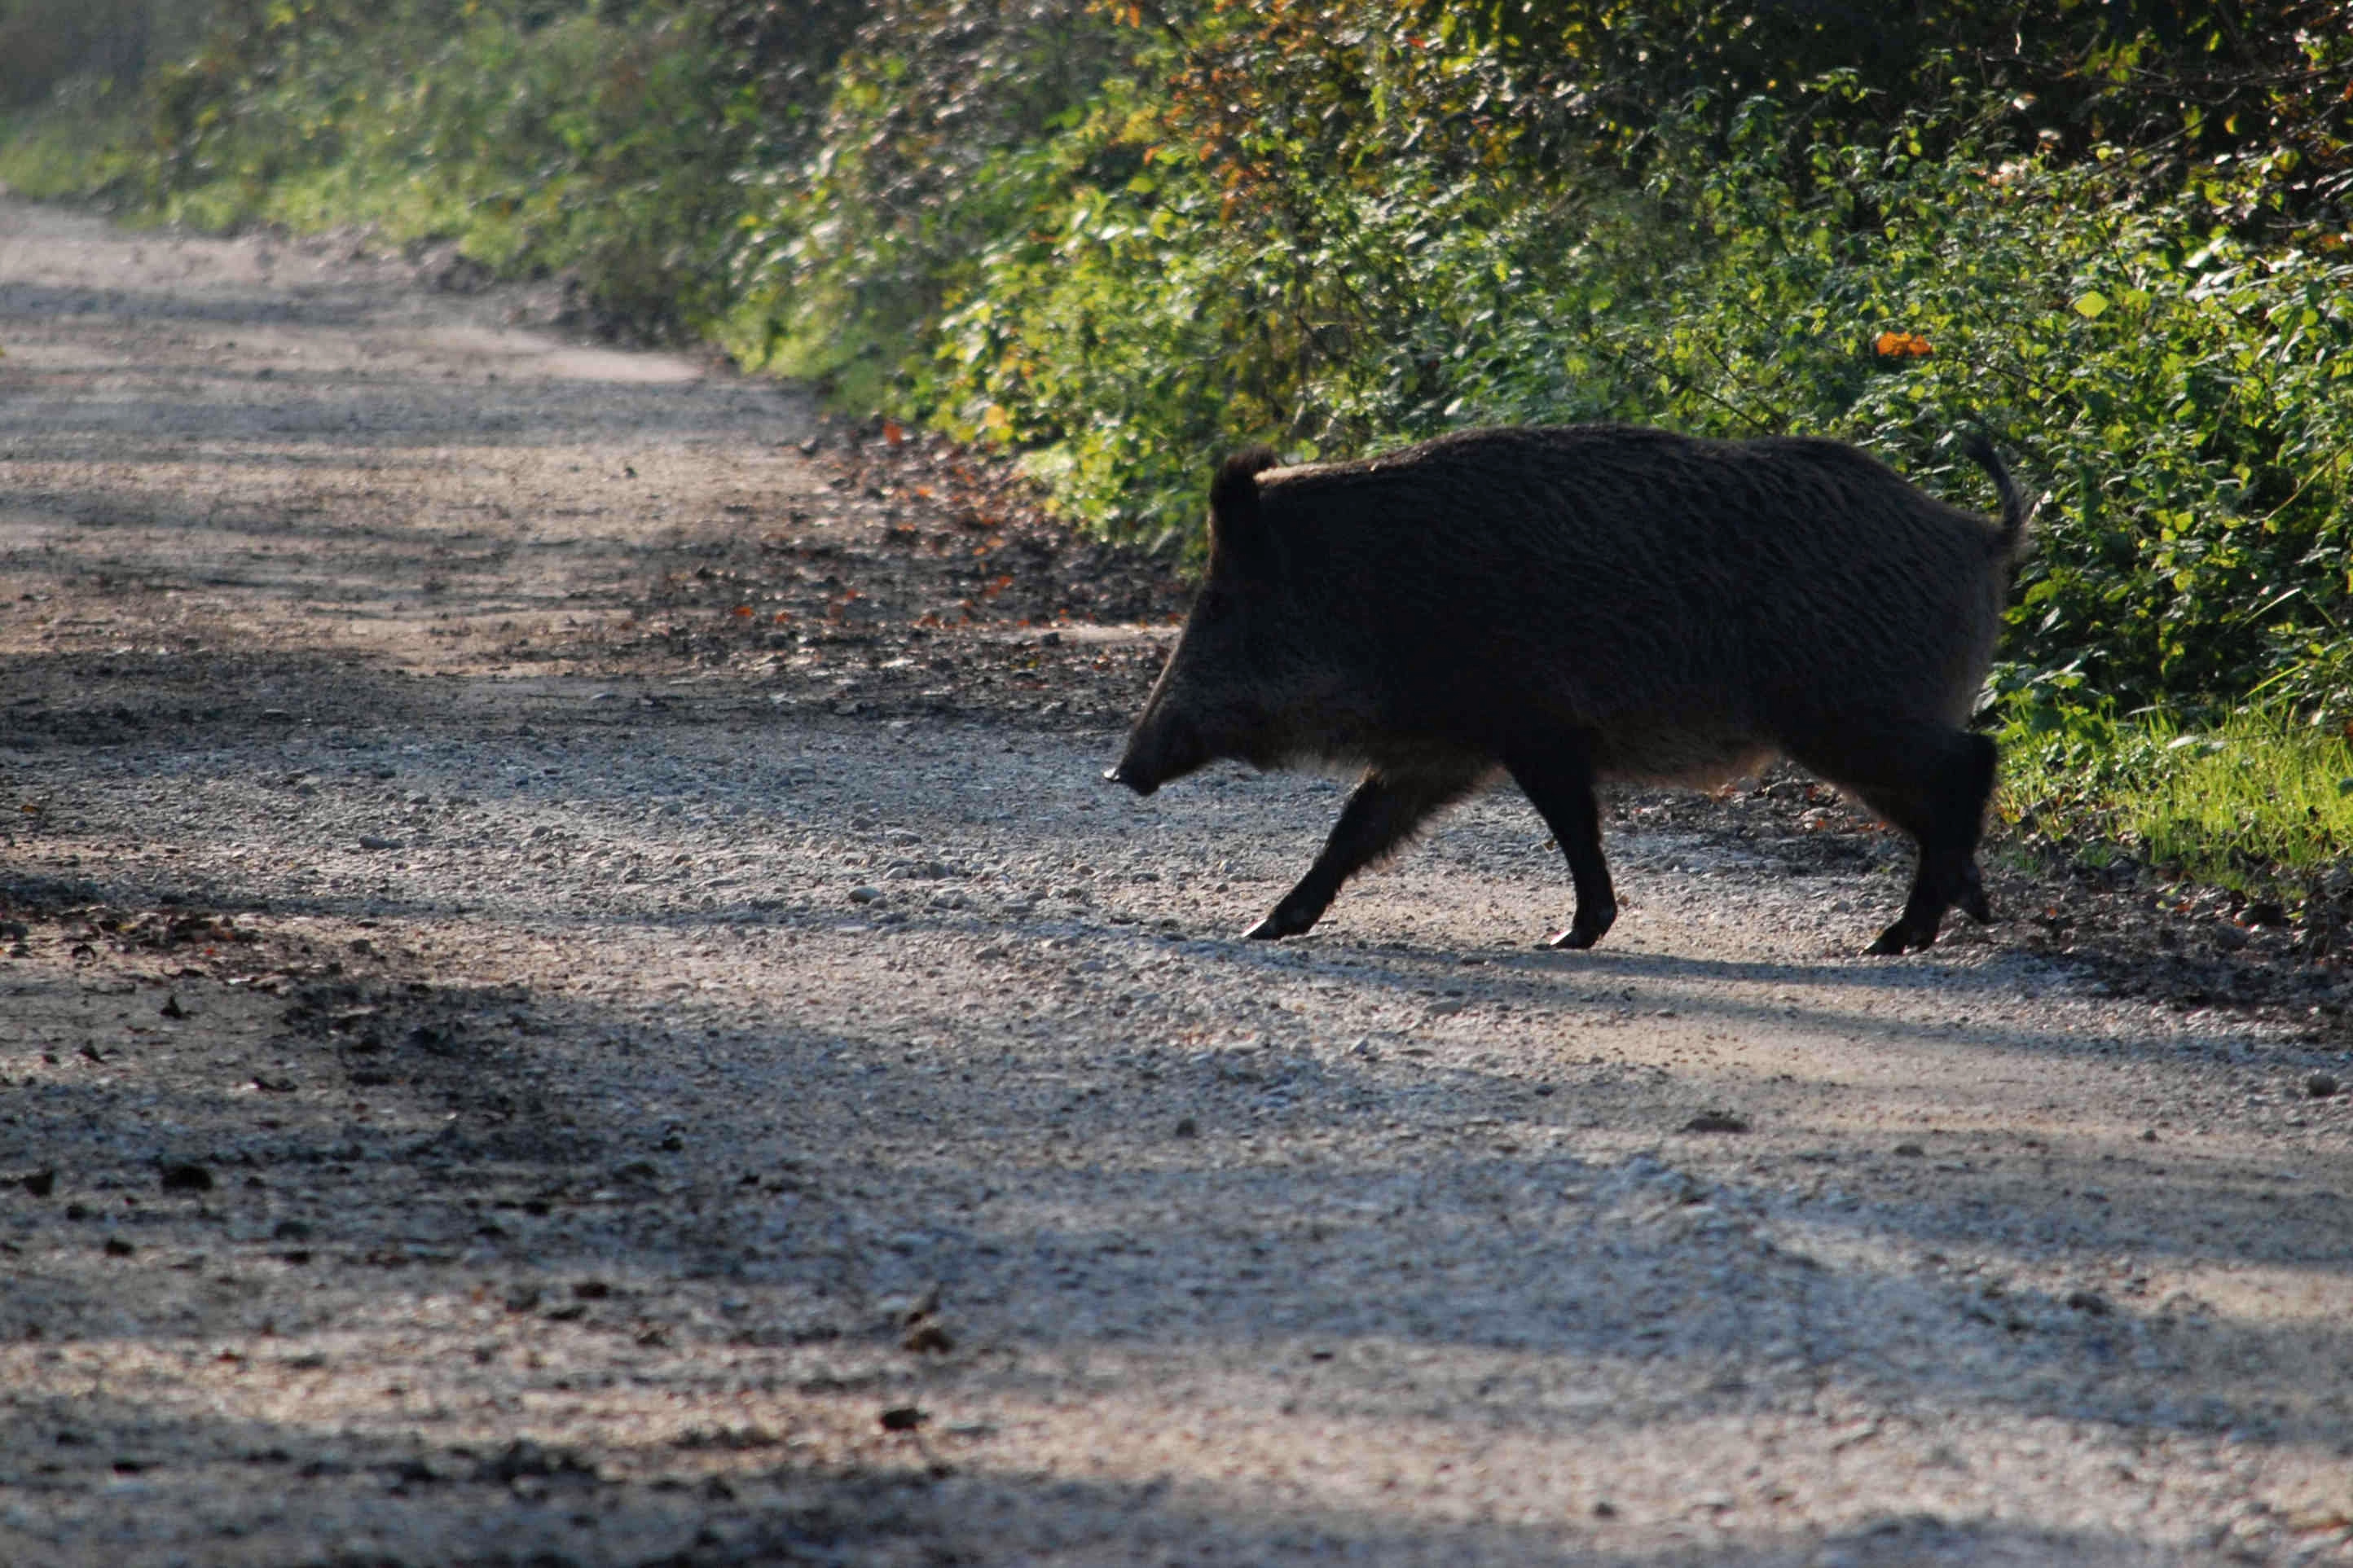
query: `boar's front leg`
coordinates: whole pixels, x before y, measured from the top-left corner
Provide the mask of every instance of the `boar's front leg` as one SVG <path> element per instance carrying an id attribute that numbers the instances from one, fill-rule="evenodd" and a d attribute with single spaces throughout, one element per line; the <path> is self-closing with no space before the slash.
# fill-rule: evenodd
<path id="1" fill-rule="evenodd" d="M 1591 948 L 1612 925 L 1619 909 L 1599 839 L 1599 820 L 1590 742 L 1583 733 L 1572 731 L 1514 752 L 1505 759 L 1508 771 L 1545 820 L 1567 859 L 1577 902 L 1569 928 L 1548 940 L 1548 946 L 1577 949 Z"/>
<path id="2" fill-rule="evenodd" d="M 1434 767 L 1424 770 L 1369 770 L 1353 793 L 1316 862 L 1269 915 L 1244 934 L 1250 939 L 1274 939 L 1305 932 L 1319 921 L 1345 879 L 1399 846 L 1431 815 L 1470 791 L 1478 783 L 1480 769 Z"/>

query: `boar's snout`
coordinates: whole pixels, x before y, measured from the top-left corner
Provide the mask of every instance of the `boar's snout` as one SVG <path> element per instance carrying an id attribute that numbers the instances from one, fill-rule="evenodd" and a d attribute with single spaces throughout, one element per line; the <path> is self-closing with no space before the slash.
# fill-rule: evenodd
<path id="1" fill-rule="evenodd" d="M 1147 782 L 1129 773 L 1126 763 L 1123 762 L 1104 771 L 1101 776 L 1105 782 L 1128 786 L 1140 795 L 1149 795 L 1156 790 L 1157 781 Z"/>
<path id="2" fill-rule="evenodd" d="M 1193 772 L 1209 761 L 1209 752 L 1191 725 L 1168 719 L 1156 703 L 1134 730 L 1119 762 L 1103 774 L 1105 781 L 1124 785 L 1142 796 L 1149 796 L 1163 784 Z"/>

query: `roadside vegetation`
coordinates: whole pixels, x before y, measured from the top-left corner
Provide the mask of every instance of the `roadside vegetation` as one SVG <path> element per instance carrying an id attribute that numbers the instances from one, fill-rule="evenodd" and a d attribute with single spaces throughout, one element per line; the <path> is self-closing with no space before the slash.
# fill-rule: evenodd
<path id="1" fill-rule="evenodd" d="M 2342 863 L 2353 823 L 2353 0 L 1945 1 L 1876 20 L 1868 40 L 1807 8 L 1698 0 L 1298 0 L 1249 6 L 1185 0 L 225 0 L 208 8 L 139 0 L 0 0 L 0 39 L 41 37 L 40 59 L 0 43 L 9 129 L 0 174 L 18 188 L 199 225 L 373 226 L 391 242 L 448 238 L 501 275 L 570 271 L 616 331 L 717 342 L 747 364 L 821 379 L 841 405 L 1014 449 L 1060 506 L 1111 537 L 1188 545 L 1212 455 L 1259 439 L 1298 458 L 1351 453 L 1478 421 L 1628 419 L 1713 435 L 1821 432 L 1864 445 L 1937 491 L 1991 504 L 1952 432 L 1982 421 L 2043 501 L 1991 695 L 2011 760 L 2008 805 L 2030 837 L 2250 886 Z"/>

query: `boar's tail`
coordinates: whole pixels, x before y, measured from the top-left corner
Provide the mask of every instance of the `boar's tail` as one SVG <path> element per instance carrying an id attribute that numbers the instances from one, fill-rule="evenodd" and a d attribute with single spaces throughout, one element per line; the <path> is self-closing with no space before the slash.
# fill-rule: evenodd
<path id="1" fill-rule="evenodd" d="M 1219 468 L 1210 489 L 1210 504 L 1213 516 L 1221 525 L 1248 524 L 1255 519 L 1258 507 L 1257 474 L 1280 465 L 1280 458 L 1270 447 L 1255 447 L 1228 457 Z"/>
<path id="2" fill-rule="evenodd" d="M 2005 561 L 2015 561 L 2022 552 L 2032 509 L 2023 498 L 1993 444 L 1981 429 L 1963 430 L 1959 438 L 1963 452 L 1986 470 L 1997 488 L 2001 510 L 1997 544 L 1998 554 Z"/>

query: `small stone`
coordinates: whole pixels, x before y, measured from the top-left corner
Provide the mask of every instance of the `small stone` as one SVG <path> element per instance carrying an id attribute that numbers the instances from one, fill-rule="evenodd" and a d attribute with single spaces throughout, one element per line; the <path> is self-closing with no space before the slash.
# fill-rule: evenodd
<path id="1" fill-rule="evenodd" d="M 928 1421 L 927 1414 L 912 1405 L 886 1408 L 880 1413 L 879 1423 L 883 1430 L 896 1432 L 913 1432 Z"/>
<path id="2" fill-rule="evenodd" d="M 159 1010 L 160 1016 L 171 1019 L 184 1019 L 189 1016 L 182 1006 L 174 994 L 167 996 L 166 1002 Z"/>
<path id="3" fill-rule="evenodd" d="M 215 1182 L 209 1171 L 200 1165 L 190 1163 L 175 1163 L 164 1165 L 161 1173 L 161 1186 L 164 1192 L 200 1192 L 212 1190 Z"/>
<path id="4" fill-rule="evenodd" d="M 2325 1072 L 2315 1072 L 2304 1079 L 2304 1090 L 2308 1097 L 2316 1100 L 2331 1098 L 2339 1092 L 2341 1086 L 2339 1080 L 2332 1075 Z"/>
<path id="5" fill-rule="evenodd" d="M 133 1254 L 135 1250 L 134 1245 L 119 1237 L 109 1237 L 104 1242 L 103 1250 L 109 1257 L 128 1257 Z"/>
<path id="6" fill-rule="evenodd" d="M 365 851 L 385 851 L 399 849 L 402 846 L 400 840 L 372 835 L 363 835 L 358 841 L 358 847 Z"/>
<path id="7" fill-rule="evenodd" d="M 572 1289 L 575 1299 L 583 1300 L 597 1300 L 608 1299 L 612 1293 L 611 1286 L 606 1281 L 592 1279 L 575 1282 Z"/>
<path id="8" fill-rule="evenodd" d="M 52 1169 L 47 1169 L 20 1177 L 19 1184 L 27 1194 L 35 1197 L 47 1197 L 54 1192 L 57 1173 Z"/>
<path id="9" fill-rule="evenodd" d="M 1703 1112 L 1683 1125 L 1682 1131 L 1688 1133 L 1712 1133 L 1733 1134 L 1745 1133 L 1750 1131 L 1750 1123 L 1744 1118 L 1730 1111 L 1711 1110 Z"/>
<path id="10" fill-rule="evenodd" d="M 1592 1506 L 1591 1512 L 1594 1517 L 1599 1519 L 1611 1519 L 1618 1516 L 1619 1510 L 1615 1505 L 1608 1500 L 1604 1499 L 1596 1501 Z"/>
<path id="11" fill-rule="evenodd" d="M 860 886 L 850 890 L 849 897 L 850 902 L 862 905 L 872 903 L 881 899 L 883 895 L 880 889 L 872 886 Z"/>
<path id="12" fill-rule="evenodd" d="M 1925 1149 L 1920 1143 L 1908 1142 L 1895 1145 L 1892 1152 L 1895 1156 L 1916 1158 L 1925 1157 Z"/>
<path id="13" fill-rule="evenodd" d="M 2114 1309 L 2111 1303 L 2098 1292 L 2087 1289 L 2079 1289 L 2070 1293 L 2065 1299 L 2065 1305 L 2073 1310 L 2096 1317 L 2112 1315 Z"/>
<path id="14" fill-rule="evenodd" d="M 1173 1131 L 1174 1136 L 1179 1139 L 1193 1139 L 1198 1137 L 1198 1127 L 1195 1119 L 1189 1116 L 1182 1118 L 1176 1122 Z"/>

